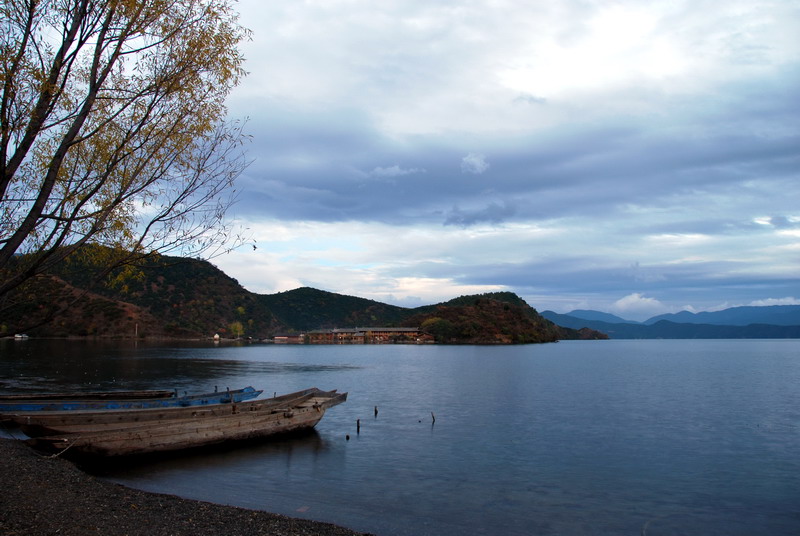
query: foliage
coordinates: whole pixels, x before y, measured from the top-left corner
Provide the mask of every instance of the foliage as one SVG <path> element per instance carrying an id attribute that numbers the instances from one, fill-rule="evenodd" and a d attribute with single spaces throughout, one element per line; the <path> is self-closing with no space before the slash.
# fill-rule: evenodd
<path id="1" fill-rule="evenodd" d="M 395 326 L 409 314 L 407 309 L 362 298 L 337 294 L 311 288 L 305 287 L 275 294 L 259 296 L 259 300 L 283 323 L 300 332 L 315 329 L 327 329 L 341 327 Z"/>
<path id="2" fill-rule="evenodd" d="M 240 321 L 233 321 L 228 327 L 229 333 L 235 338 L 239 338 L 243 335 L 244 331 L 244 327 Z"/>
<path id="3" fill-rule="evenodd" d="M 66 307 L 69 302 L 66 298 L 54 302 L 47 297 L 57 291 L 66 296 L 78 295 L 97 267 L 89 256 L 84 258 L 75 257 L 53 269 L 56 277 L 49 277 L 50 285 L 44 288 L 45 279 L 29 283 L 27 294 L 17 296 L 19 304 L 7 318 L 15 319 L 8 326 L 9 330 L 18 331 L 22 329 L 17 322 L 32 321 L 31 311 L 37 311 L 37 320 L 52 312 L 54 323 L 27 330 L 31 335 L 74 335 L 86 330 L 83 325 L 78 326 L 72 319 L 83 317 L 98 327 L 92 334 L 106 336 L 132 336 L 138 323 L 138 336 L 159 337 L 199 337 L 210 336 L 217 332 L 227 334 L 235 333 L 241 336 L 264 337 L 277 330 L 285 329 L 258 300 L 257 296 L 242 288 L 235 279 L 229 277 L 206 261 L 166 256 L 151 256 L 135 270 L 121 268 L 111 272 L 106 278 L 94 285 L 93 292 Z M 88 305 L 93 296 L 116 303 L 124 311 L 132 310 L 137 314 L 126 314 L 119 323 L 109 324 L 94 316 L 97 310 Z M 57 326 L 66 326 L 67 332 Z"/>
<path id="4" fill-rule="evenodd" d="M 244 74 L 238 43 L 249 34 L 239 25 L 229 0 L 0 0 L 0 245 L 0 297 L 55 266 L 90 243 L 105 245 L 97 276 L 104 277 L 107 270 L 153 251 L 178 252 L 187 256 L 210 255 L 237 242 L 223 216 L 234 199 L 232 184 L 245 166 L 241 145 L 244 139 L 240 124 L 225 123 L 224 99 Z"/>
<path id="5" fill-rule="evenodd" d="M 434 336 L 437 342 L 455 344 L 511 344 L 545 342 L 554 342 L 561 338 L 562 332 L 558 327 L 541 317 L 522 300 L 512 293 L 501 293 L 502 300 L 495 299 L 495 294 L 463 297 L 436 306 L 419 308 L 418 313 L 406 319 L 404 323 L 409 326 L 420 326 L 422 330 Z"/>
<path id="6" fill-rule="evenodd" d="M 436 341 L 450 341 L 457 336 L 457 329 L 452 322 L 437 316 L 425 319 L 420 326 L 421 331 L 432 335 Z"/>

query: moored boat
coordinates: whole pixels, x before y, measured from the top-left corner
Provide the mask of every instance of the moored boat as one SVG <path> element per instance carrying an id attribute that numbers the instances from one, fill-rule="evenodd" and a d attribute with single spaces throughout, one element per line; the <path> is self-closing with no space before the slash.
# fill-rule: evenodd
<path id="1" fill-rule="evenodd" d="M 137 409 L 194 406 L 222 403 L 240 402 L 256 398 L 263 392 L 249 386 L 242 389 L 219 391 L 201 394 L 179 396 L 176 391 L 109 391 L 85 393 L 50 393 L 23 395 L 0 395 L 0 417 L 13 412 L 59 411 Z"/>
<path id="2" fill-rule="evenodd" d="M 84 412 L 85 424 L 76 423 L 78 415 L 74 414 L 69 424 L 39 428 L 39 432 L 51 434 L 28 439 L 31 445 L 76 455 L 109 457 L 144 454 L 207 446 L 223 442 L 262 438 L 312 428 L 322 419 L 326 410 L 347 400 L 347 394 L 313 388 L 277 398 L 239 403 L 212 405 L 196 408 L 165 408 L 159 411 L 145 410 L 127 410 L 121 413 L 128 417 L 116 422 L 95 422 L 92 418 L 103 417 L 106 411 Z M 36 415 L 13 415 L 15 421 L 26 427 L 33 426 L 24 422 L 26 416 L 34 419 Z"/>
<path id="3" fill-rule="evenodd" d="M 30 437 L 57 434 L 78 433 L 82 434 L 129 428 L 154 423 L 183 419 L 200 419 L 212 416 L 229 415 L 232 411 L 229 404 L 210 404 L 199 406 L 160 408 L 96 410 L 54 411 L 36 411 L 11 413 L 5 416 L 7 420 L 19 426 L 24 433 Z M 312 388 L 267 399 L 243 401 L 237 404 L 237 411 L 242 412 L 262 411 L 275 407 L 284 407 L 303 402 L 320 391 L 315 388 Z"/>

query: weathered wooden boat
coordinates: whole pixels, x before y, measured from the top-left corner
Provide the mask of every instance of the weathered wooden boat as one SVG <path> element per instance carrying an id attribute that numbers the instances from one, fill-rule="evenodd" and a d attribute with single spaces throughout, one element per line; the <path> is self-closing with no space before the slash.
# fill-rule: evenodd
<path id="1" fill-rule="evenodd" d="M 231 411 L 229 404 L 208 404 L 210 405 L 167 408 L 99 410 L 42 411 L 18 412 L 5 415 L 7 420 L 17 425 L 30 437 L 56 434 L 77 433 L 91 433 L 180 419 L 198 419 L 211 416 L 229 415 Z M 297 404 L 314 396 L 320 389 L 312 388 L 267 399 L 239 402 L 238 411 L 261 411 L 268 408 Z"/>
<path id="2" fill-rule="evenodd" d="M 179 396 L 177 391 L 110 391 L 87 393 L 52 393 L 25 395 L 0 395 L 0 417 L 13 412 L 94 410 L 135 409 L 194 406 L 211 404 L 239 402 L 256 398 L 263 392 L 249 386 L 242 389 L 219 391 L 209 393 Z"/>
<path id="3" fill-rule="evenodd" d="M 11 416 L 27 431 L 38 436 L 28 440 L 32 446 L 57 451 L 68 451 L 72 455 L 110 457 L 145 454 L 208 446 L 224 442 L 256 439 L 312 428 L 322 419 L 326 410 L 346 401 L 347 394 L 313 388 L 271 399 L 189 408 L 164 408 L 160 410 L 139 410 L 82 412 L 86 422 L 80 423 L 76 412 L 55 412 L 67 420 L 60 424 L 35 419 L 40 416 L 32 413 Z M 109 418 L 110 413 L 121 414 Z"/>

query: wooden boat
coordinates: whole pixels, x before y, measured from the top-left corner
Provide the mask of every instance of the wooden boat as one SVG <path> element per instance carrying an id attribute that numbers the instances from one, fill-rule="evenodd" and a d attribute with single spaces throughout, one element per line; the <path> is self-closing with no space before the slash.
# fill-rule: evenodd
<path id="1" fill-rule="evenodd" d="M 33 437 L 56 434 L 78 433 L 82 434 L 98 432 L 180 419 L 197 419 L 213 416 L 229 415 L 232 410 L 228 404 L 208 404 L 210 405 L 166 408 L 92 410 L 46 411 L 16 412 L 5 416 L 7 420 L 19 426 L 26 435 Z M 274 407 L 285 407 L 302 402 L 320 391 L 316 387 L 267 399 L 245 401 L 238 404 L 238 412 L 262 411 Z"/>
<path id="2" fill-rule="evenodd" d="M 95 418 L 105 419 L 107 411 L 85 412 L 86 422 L 82 424 L 76 421 L 78 415 L 69 416 L 64 412 L 56 412 L 69 419 L 63 424 L 57 425 L 53 422 L 45 426 L 42 420 L 34 425 L 34 414 L 12 416 L 16 422 L 33 433 L 48 433 L 28 440 L 31 445 L 57 451 L 69 451 L 70 455 L 110 457 L 145 454 L 199 447 L 225 442 L 262 438 L 312 428 L 321 420 L 327 409 L 346 401 L 347 393 L 328 392 L 314 388 L 272 399 L 190 408 L 166 408 L 159 410 L 127 410 L 123 412 L 128 417 L 114 422 L 96 422 Z"/>
<path id="3" fill-rule="evenodd" d="M 193 406 L 222 403 L 239 402 L 256 398 L 263 392 L 249 386 L 242 389 L 221 391 L 210 393 L 178 396 L 177 391 L 114 391 L 87 393 L 83 394 L 79 393 L 66 394 L 62 393 L 53 393 L 26 395 L 0 395 L 0 416 L 15 412 L 46 411 L 66 411 L 89 410 L 136 409 Z"/>

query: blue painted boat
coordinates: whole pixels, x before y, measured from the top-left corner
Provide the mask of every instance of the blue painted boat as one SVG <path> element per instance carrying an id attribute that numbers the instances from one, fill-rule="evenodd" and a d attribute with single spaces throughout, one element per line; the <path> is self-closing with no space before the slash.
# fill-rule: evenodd
<path id="1" fill-rule="evenodd" d="M 80 393 L 61 394 L 57 393 L 22 395 L 0 395 L 0 414 L 15 412 L 44 411 L 92 410 L 141 409 L 198 406 L 213 404 L 236 403 L 257 398 L 263 391 L 248 386 L 242 389 L 221 391 L 192 395 L 186 394 L 179 396 L 176 391 L 111 391 L 80 394 Z"/>

